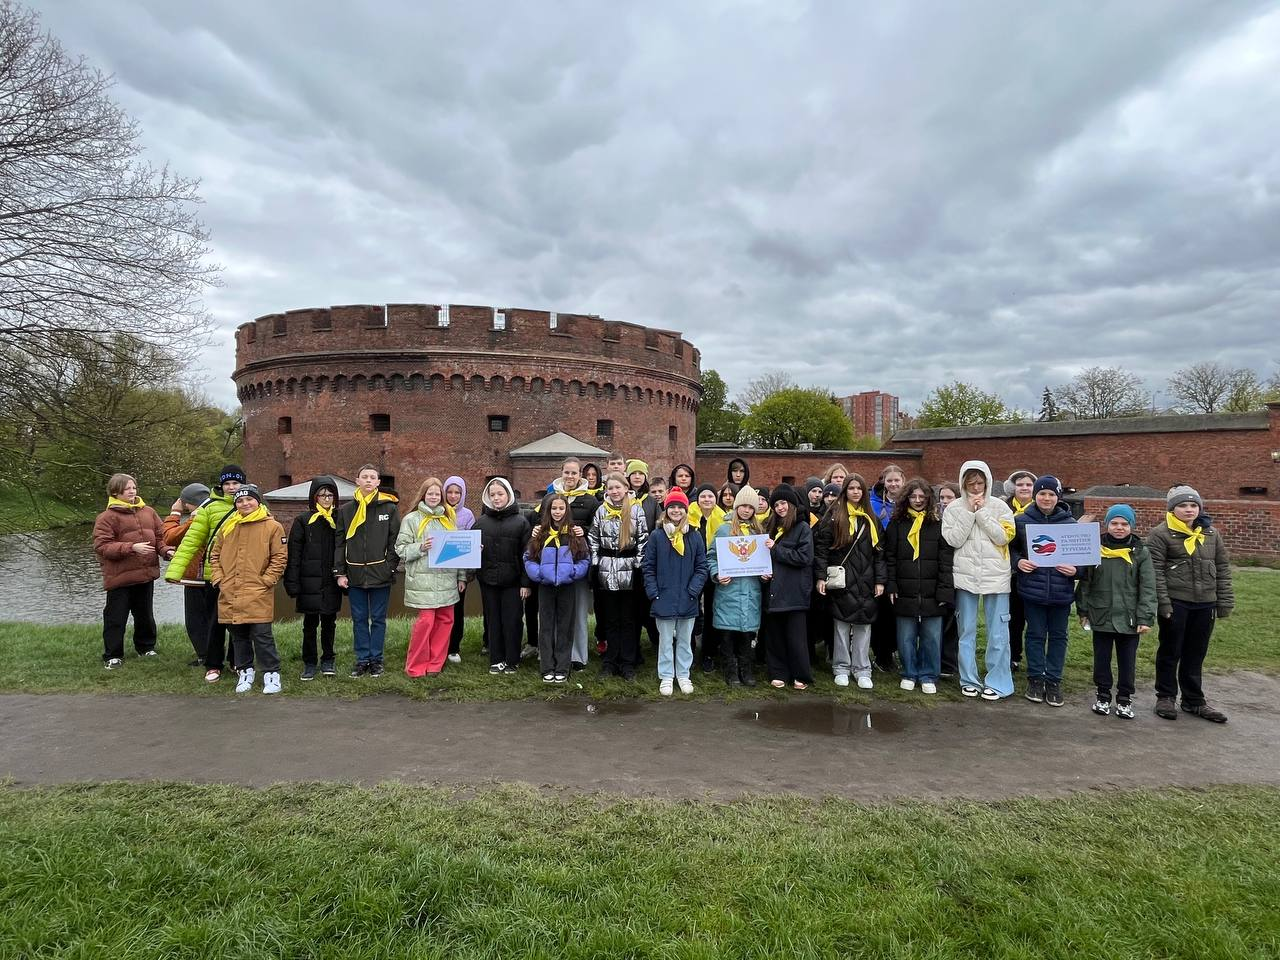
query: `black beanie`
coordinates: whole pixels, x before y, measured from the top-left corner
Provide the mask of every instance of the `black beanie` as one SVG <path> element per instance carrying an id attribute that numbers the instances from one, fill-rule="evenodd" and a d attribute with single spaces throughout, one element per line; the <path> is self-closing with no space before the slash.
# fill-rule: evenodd
<path id="1" fill-rule="evenodd" d="M 219 473 L 219 485 L 229 480 L 234 480 L 243 484 L 247 481 L 247 477 L 243 469 L 237 465 L 225 465 Z"/>

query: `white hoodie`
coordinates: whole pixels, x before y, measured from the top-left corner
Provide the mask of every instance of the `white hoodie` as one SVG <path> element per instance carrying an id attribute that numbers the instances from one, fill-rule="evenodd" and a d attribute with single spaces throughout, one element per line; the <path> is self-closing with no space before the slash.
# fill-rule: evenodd
<path id="1" fill-rule="evenodd" d="M 1008 544 L 1015 532 L 1012 509 L 994 492 L 991 471 L 985 462 L 971 459 L 960 467 L 962 494 L 947 507 L 942 517 L 942 535 L 954 549 L 953 576 L 955 587 L 977 595 L 1010 593 L 1011 571 Z M 963 490 L 963 477 L 969 470 L 978 470 L 985 476 L 987 485 L 984 506 L 975 512 L 970 509 L 968 492 Z"/>

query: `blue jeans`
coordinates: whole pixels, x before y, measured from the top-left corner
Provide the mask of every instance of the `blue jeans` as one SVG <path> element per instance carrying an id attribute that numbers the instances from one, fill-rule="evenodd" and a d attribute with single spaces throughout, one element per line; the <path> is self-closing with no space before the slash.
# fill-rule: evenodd
<path id="1" fill-rule="evenodd" d="M 693 659 L 692 645 L 691 641 L 695 618 L 671 619 L 656 618 L 659 637 L 658 664 L 658 675 L 660 679 L 689 678 Z"/>
<path id="2" fill-rule="evenodd" d="M 920 618 L 900 616 L 896 618 L 897 645 L 902 665 L 902 678 L 921 683 L 936 683 L 941 667 L 942 616 Z"/>
<path id="3" fill-rule="evenodd" d="M 1068 624 L 1071 607 L 1067 605 L 1047 605 L 1024 601 L 1024 612 L 1026 623 L 1025 653 L 1028 679 L 1040 679 L 1050 683 L 1061 683 L 1068 642 Z"/>
<path id="4" fill-rule="evenodd" d="M 962 686 L 991 687 L 1003 697 L 1012 695 L 1014 688 L 1010 665 L 1009 636 L 1009 593 L 978 595 L 957 588 L 956 593 L 956 613 L 959 636 L 958 647 L 958 667 Z M 987 629 L 985 659 L 987 673 L 985 679 L 979 678 L 976 659 L 976 644 L 979 598 L 983 601 Z"/>
<path id="5" fill-rule="evenodd" d="M 382 660 L 385 640 L 386 617 L 391 589 L 390 585 L 382 587 L 372 588 L 349 587 L 348 600 L 353 623 L 354 651 L 357 663 Z"/>

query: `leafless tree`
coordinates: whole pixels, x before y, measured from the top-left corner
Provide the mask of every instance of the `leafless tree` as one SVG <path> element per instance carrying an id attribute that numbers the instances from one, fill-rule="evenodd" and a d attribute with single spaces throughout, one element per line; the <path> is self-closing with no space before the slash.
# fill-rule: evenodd
<path id="1" fill-rule="evenodd" d="M 1077 419 L 1102 419 L 1140 415 L 1146 411 L 1147 398 L 1141 378 L 1118 367 L 1090 367 L 1078 374 L 1068 383 L 1057 387 L 1053 392 L 1060 410 L 1067 410 Z"/>
<path id="2" fill-rule="evenodd" d="M 797 386 L 794 380 L 786 372 L 779 370 L 771 370 L 763 373 L 750 381 L 738 396 L 737 401 L 738 407 L 745 412 L 750 410 L 769 397 L 783 390 L 791 389 Z"/>
<path id="3" fill-rule="evenodd" d="M 88 339 L 109 350 L 122 332 L 162 344 L 176 341 L 186 348 L 208 325 L 200 294 L 216 278 L 216 268 L 207 261 L 206 234 L 194 213 L 197 183 L 141 161 L 138 125 L 108 96 L 113 81 L 80 59 L 69 56 L 56 39 L 42 30 L 38 16 L 8 0 L 0 0 L 0 337 L 7 346 L 4 375 L 22 371 L 24 360 L 49 361 L 71 338 Z"/>
<path id="4" fill-rule="evenodd" d="M 1175 398 L 1177 409 L 1192 413 L 1243 412 L 1259 409 L 1263 406 L 1267 393 L 1267 388 L 1255 372 L 1247 367 L 1233 368 L 1214 361 L 1203 361 L 1175 372 L 1169 381 L 1169 392 Z"/>

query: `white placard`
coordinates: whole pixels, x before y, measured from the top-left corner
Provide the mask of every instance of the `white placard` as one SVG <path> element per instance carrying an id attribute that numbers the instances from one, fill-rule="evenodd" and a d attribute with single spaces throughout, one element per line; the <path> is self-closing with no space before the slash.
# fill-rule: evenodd
<path id="1" fill-rule="evenodd" d="M 768 537 L 764 535 L 752 535 L 750 536 L 728 536 L 715 538 L 717 554 L 717 576 L 733 578 L 749 576 L 772 575 L 771 553 L 767 546 Z"/>
<path id="2" fill-rule="evenodd" d="M 433 529 L 428 533 L 432 541 L 428 556 L 429 566 L 447 569 L 476 569 L 480 568 L 481 540 L 481 532 L 477 530 L 455 531 L 441 531 Z"/>
<path id="3" fill-rule="evenodd" d="M 1096 522 L 1069 524 L 1026 524 L 1025 531 L 1027 548 L 1026 557 L 1037 567 L 1051 567 L 1059 565 L 1091 566 L 1100 564 L 1100 525 Z"/>

